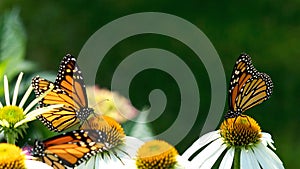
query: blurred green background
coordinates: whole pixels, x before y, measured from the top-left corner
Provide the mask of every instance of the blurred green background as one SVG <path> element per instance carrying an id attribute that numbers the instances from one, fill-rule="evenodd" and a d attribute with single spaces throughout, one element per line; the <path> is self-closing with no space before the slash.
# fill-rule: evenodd
<path id="1" fill-rule="evenodd" d="M 258 70 L 268 73 L 271 77 L 275 86 L 273 95 L 270 100 L 246 112 L 259 122 L 263 130 L 272 134 L 277 148 L 276 152 L 282 160 L 286 168 L 298 168 L 300 164 L 299 158 L 300 154 L 299 134 L 300 114 L 299 104 L 300 84 L 300 73 L 299 60 L 300 52 L 299 48 L 300 26 L 300 1 L 296 0 L 280 1 L 273 0 L 251 1 L 240 3 L 236 0 L 228 1 L 208 1 L 204 2 L 194 1 L 139 1 L 135 0 L 119 1 L 110 0 L 100 1 L 56 1 L 36 1 L 30 0 L 22 1 L 0 0 L 0 15 L 16 7 L 20 10 L 20 17 L 24 25 L 27 36 L 25 59 L 36 64 L 35 71 L 51 71 L 56 72 L 61 59 L 67 52 L 77 56 L 87 39 L 96 31 L 104 25 L 118 18 L 132 13 L 153 11 L 173 14 L 185 19 L 194 24 L 205 33 L 215 47 L 223 63 L 228 83 L 233 66 L 240 52 L 246 52 L 251 55 L 255 66 Z M 210 87 L 208 76 L 203 65 L 191 50 L 180 42 L 167 37 L 147 34 L 132 37 L 124 40 L 111 49 L 103 63 L 98 70 L 97 81 L 100 86 L 109 88 L 113 71 L 125 57 L 135 51 L 146 48 L 155 47 L 165 49 L 173 52 L 182 58 L 190 67 L 198 80 L 201 96 L 200 112 L 206 113 L 209 109 L 210 95 L 209 91 Z M 164 114 L 151 124 L 157 133 L 166 129 L 176 117 L 179 107 L 179 89 L 173 78 L 158 70 L 148 70 L 138 74 L 132 82 L 130 90 L 130 99 L 139 110 L 148 105 L 148 95 L 151 90 L 157 88 L 164 90 L 168 98 L 168 103 Z M 198 136 L 205 116 L 199 115 L 197 122 L 189 134 L 177 147 L 180 152 L 184 151 Z"/>

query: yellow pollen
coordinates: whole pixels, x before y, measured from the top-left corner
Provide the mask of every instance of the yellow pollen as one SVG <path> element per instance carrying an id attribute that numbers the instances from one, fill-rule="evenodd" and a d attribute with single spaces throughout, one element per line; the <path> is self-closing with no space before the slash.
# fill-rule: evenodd
<path id="1" fill-rule="evenodd" d="M 120 124 L 110 117 L 106 116 L 97 115 L 93 115 L 85 122 L 84 122 L 81 128 L 82 129 L 90 129 L 99 130 L 105 133 L 107 137 L 106 136 L 107 140 L 104 141 L 110 144 L 108 146 L 107 148 L 111 148 L 115 147 L 124 143 L 125 137 L 126 136 L 123 129 Z"/>
<path id="2" fill-rule="evenodd" d="M 246 146 L 254 144 L 258 142 L 262 136 L 260 127 L 256 121 L 252 118 L 248 116 L 244 115 L 243 116 L 239 116 L 235 118 L 231 118 L 227 119 L 221 124 L 220 129 L 220 133 L 223 138 L 225 142 L 228 146 Z"/>
<path id="3" fill-rule="evenodd" d="M 173 147 L 173 146 L 166 142 L 161 140 L 153 140 L 147 142 L 140 147 L 137 153 L 136 165 L 138 169 L 173 169 L 177 162 L 178 151 Z"/>
<path id="4" fill-rule="evenodd" d="M 23 113 L 23 109 L 17 106 L 5 106 L 2 108 L 0 108 L 0 120 L 1 120 L 5 119 L 9 124 L 13 126 L 13 125 L 22 120 L 26 117 L 25 116 Z"/>
<path id="5" fill-rule="evenodd" d="M 12 144 L 2 143 L 0 143 L 0 168 L 3 169 L 25 169 L 25 156 L 20 148 Z"/>

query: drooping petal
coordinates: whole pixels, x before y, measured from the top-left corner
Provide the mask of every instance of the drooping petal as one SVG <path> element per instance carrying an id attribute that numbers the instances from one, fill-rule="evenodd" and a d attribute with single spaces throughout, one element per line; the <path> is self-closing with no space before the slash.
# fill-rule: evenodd
<path id="1" fill-rule="evenodd" d="M 262 132 L 262 139 L 261 139 L 263 144 L 266 146 L 269 145 L 273 150 L 277 150 L 276 149 L 273 144 L 274 142 L 272 139 L 270 134 L 265 132 Z"/>
<path id="2" fill-rule="evenodd" d="M 269 141 L 273 143 L 274 141 L 272 139 L 270 134 L 265 132 L 261 132 L 263 140 L 265 140 Z"/>
<path id="3" fill-rule="evenodd" d="M 265 149 L 266 147 L 262 144 L 257 144 L 254 148 L 253 146 L 253 151 L 255 155 L 256 158 L 259 162 L 262 167 L 262 168 L 267 169 L 271 168 L 278 169 L 276 168 L 280 169 L 277 166 L 277 164 L 275 160 L 270 157 L 268 153 L 267 153 Z"/>
<path id="4" fill-rule="evenodd" d="M 210 132 L 202 136 L 197 140 L 182 154 L 182 158 L 184 158 L 188 159 L 197 151 L 204 146 L 215 140 L 220 137 L 219 131 L 213 131 L 211 132 Z"/>
<path id="5" fill-rule="evenodd" d="M 85 163 L 78 166 L 77 169 L 82 169 L 89 168 L 93 169 L 112 168 L 126 168 L 131 169 L 132 167 L 134 165 L 130 164 L 133 162 L 135 167 L 135 162 L 131 159 L 135 158 L 137 150 L 144 142 L 136 138 L 128 136 L 125 137 L 124 145 L 120 145 L 119 147 L 115 147 L 115 148 L 111 150 L 106 150 L 109 152 L 101 152 L 96 155 L 92 157 Z M 129 161 L 129 164 L 125 163 Z M 128 167 L 128 165 L 131 166 L 131 167 Z"/>
<path id="6" fill-rule="evenodd" d="M 218 149 L 205 161 L 204 162 L 200 167 L 200 169 L 205 169 L 212 168 L 212 167 L 217 160 L 220 156 L 222 153 L 227 147 L 225 144 L 222 144 L 220 148 Z"/>
<path id="7" fill-rule="evenodd" d="M 269 158 L 265 156 L 263 152 L 262 154 L 259 149 L 260 148 L 253 147 L 253 151 L 255 156 L 257 160 L 264 169 L 273 168 L 273 166 L 268 159 Z"/>
<path id="8" fill-rule="evenodd" d="M 250 157 L 249 155 L 251 163 L 254 169 L 260 168 L 259 163 L 256 158 L 252 149 L 248 151 L 250 152 L 249 153 Z"/>
<path id="9" fill-rule="evenodd" d="M 254 156 L 254 155 L 251 149 L 250 150 L 246 150 L 244 147 L 242 148 L 241 149 L 240 161 L 240 165 L 241 167 L 239 168 L 246 169 L 259 169 L 260 167 L 258 163 L 258 162 Z"/>
<path id="10" fill-rule="evenodd" d="M 19 87 L 22 79 L 23 73 L 22 71 L 19 75 L 15 85 L 13 97 L 12 101 L 12 105 L 15 106 L 16 104 L 17 99 L 18 95 Z"/>
<path id="11" fill-rule="evenodd" d="M 271 150 L 267 147 L 264 147 L 266 152 L 267 152 L 270 157 L 274 160 L 274 162 L 280 165 L 282 165 L 282 162 L 276 154 Z"/>
<path id="12" fill-rule="evenodd" d="M 139 139 L 138 139 L 134 137 L 126 136 L 125 141 L 125 145 L 123 149 L 132 159 L 133 156 L 134 158 L 139 147 L 143 145 L 145 143 Z"/>
<path id="13" fill-rule="evenodd" d="M 88 161 L 84 162 L 75 168 L 78 169 L 98 169 L 95 165 L 95 161 L 96 155 L 95 155 L 91 157 Z"/>
<path id="14" fill-rule="evenodd" d="M 194 158 L 191 160 L 193 165 L 198 166 L 200 167 L 205 161 L 213 156 L 220 151 L 224 151 L 226 149 L 226 145 L 223 145 L 223 140 L 220 138 L 211 143 L 202 151 Z"/>
<path id="15" fill-rule="evenodd" d="M 100 163 L 99 157 L 102 155 L 98 154 L 95 158 L 94 165 L 95 165 L 95 169 L 101 168 Z"/>
<path id="16" fill-rule="evenodd" d="M 235 149 L 232 147 L 226 152 L 226 153 L 221 162 L 221 165 L 220 163 L 219 169 L 231 169 L 231 167 L 233 163 Z"/>
<path id="17" fill-rule="evenodd" d="M 273 168 L 278 169 L 284 169 L 283 163 L 281 161 L 277 155 L 271 150 L 267 147 L 262 144 L 258 144 L 256 149 L 256 147 L 253 148 L 254 152 L 256 151 L 263 156 L 266 157 L 265 160 L 266 161 L 274 166 L 273 167 Z"/>

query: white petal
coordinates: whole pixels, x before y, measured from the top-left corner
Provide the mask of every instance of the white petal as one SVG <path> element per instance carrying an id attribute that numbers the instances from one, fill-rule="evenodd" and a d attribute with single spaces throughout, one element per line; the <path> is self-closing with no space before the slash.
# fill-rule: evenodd
<path id="1" fill-rule="evenodd" d="M 269 149 L 265 146 L 262 144 L 257 144 L 255 148 L 254 146 L 253 149 L 255 156 L 259 162 L 262 167 L 262 168 L 266 168 L 266 169 L 270 168 L 279 169 L 284 168 L 281 161 L 280 160 L 276 155 L 276 154 L 272 152 L 273 153 L 271 156 Z M 274 157 L 274 156 L 276 156 L 275 160 Z"/>
<path id="2" fill-rule="evenodd" d="M 177 157 L 177 161 L 178 163 L 175 167 L 175 169 L 194 169 L 198 167 L 193 167 L 191 161 L 186 160 L 188 159 L 182 158 L 179 154 Z"/>
<path id="3" fill-rule="evenodd" d="M 204 162 L 200 167 L 201 169 L 205 169 L 212 168 L 212 167 L 217 160 L 225 149 L 227 148 L 227 146 L 223 144 L 221 147 L 222 148 L 217 149 L 214 154 L 211 155 L 213 156 L 211 156 L 205 161 Z"/>
<path id="4" fill-rule="evenodd" d="M 125 160 L 124 162 L 127 169 L 136 169 L 137 168 L 136 165 L 135 160 Z"/>
<path id="5" fill-rule="evenodd" d="M 260 168 L 259 163 L 256 158 L 252 149 L 250 149 L 248 153 L 249 153 L 249 157 L 252 165 L 254 169 Z"/>
<path id="6" fill-rule="evenodd" d="M 251 149 L 249 150 L 244 149 L 246 148 L 242 148 L 241 151 L 240 159 L 240 163 L 241 169 L 259 169 L 260 167 L 258 163 L 258 162 L 254 156 L 254 155 Z"/>
<path id="7" fill-rule="evenodd" d="M 4 120 L 0 120 L 0 124 L 1 126 L 5 126 L 5 127 L 9 128 L 9 122 L 8 124 L 7 120 L 3 119 Z"/>
<path id="8" fill-rule="evenodd" d="M 219 169 L 231 169 L 231 167 L 233 163 L 235 149 L 232 147 L 226 152 L 226 153 L 221 162 L 221 165 L 220 163 Z"/>
<path id="9" fill-rule="evenodd" d="M 145 143 L 139 139 L 138 139 L 134 137 L 126 136 L 125 143 L 125 147 L 123 149 L 131 158 L 134 157 L 135 157 L 137 150 Z"/>
<path id="10" fill-rule="evenodd" d="M 95 169 L 95 166 L 94 165 L 96 156 L 92 156 L 88 161 L 84 162 L 75 168 L 78 169 L 88 169 L 86 168 L 91 169 Z"/>
<path id="11" fill-rule="evenodd" d="M 191 160 L 193 165 L 198 165 L 200 167 L 206 161 L 210 158 L 217 154 L 216 153 L 224 151 L 226 149 L 226 145 L 223 144 L 223 140 L 220 138 L 211 143 L 203 150 L 194 158 Z"/>
<path id="12" fill-rule="evenodd" d="M 36 119 L 36 117 L 46 112 L 48 112 L 52 110 L 53 109 L 58 108 L 64 106 L 61 104 L 57 105 L 53 105 L 45 107 L 38 109 L 32 111 L 26 115 L 25 119 L 22 120 L 18 122 L 14 125 L 14 128 L 16 128 L 21 125 L 28 122 Z"/>
<path id="13" fill-rule="evenodd" d="M 264 168 L 266 169 L 273 168 L 273 167 L 272 163 L 271 165 L 269 159 L 266 155 L 265 153 L 261 152 L 259 148 L 255 147 L 251 148 L 253 149 L 254 154 L 256 158 L 259 162 L 263 169 Z M 260 145 L 262 145 L 261 143 Z"/>
<path id="14" fill-rule="evenodd" d="M 16 128 L 23 124 L 33 120 L 35 119 L 30 120 L 28 119 L 24 119 L 18 122 L 14 125 L 14 128 Z"/>
<path id="15" fill-rule="evenodd" d="M 102 156 L 99 154 L 98 153 L 96 160 L 97 163 L 96 168 L 98 169 L 99 166 L 99 169 L 102 168 L 122 168 L 125 166 L 121 163 L 124 161 L 124 159 L 122 159 L 122 162 L 118 159 L 112 158 L 110 158 L 106 155 L 104 155 L 103 159 Z"/>
<path id="16" fill-rule="evenodd" d="M 5 74 L 4 77 L 4 90 L 6 105 L 9 106 L 10 104 L 9 89 L 7 76 Z"/>
<path id="17" fill-rule="evenodd" d="M 15 85 L 13 97 L 12 101 L 12 105 L 15 106 L 16 104 L 18 93 L 20 84 L 22 79 L 23 73 L 24 72 L 21 72 L 18 77 L 17 81 Z"/>
<path id="18" fill-rule="evenodd" d="M 219 131 L 217 130 L 218 131 L 213 131 L 203 135 L 204 136 L 202 136 L 197 140 L 182 154 L 182 158 L 184 158 L 188 159 L 197 151 L 204 146 L 211 142 L 220 137 Z"/>
<path id="19" fill-rule="evenodd" d="M 113 160 L 105 161 L 107 160 L 99 160 L 99 168 L 96 169 L 103 169 L 101 168 L 106 169 L 136 169 L 135 162 L 134 160 L 126 159 L 122 159 L 122 161 L 121 163 L 118 159 L 117 161 Z"/>
<path id="20" fill-rule="evenodd" d="M 273 141 L 270 134 L 265 132 L 261 132 L 262 136 L 264 139 L 269 141 L 273 143 Z"/>
<path id="21" fill-rule="evenodd" d="M 25 164 L 27 169 L 34 169 L 38 168 L 43 169 L 53 169 L 52 167 L 42 162 L 33 160 L 25 160 Z"/>
<path id="22" fill-rule="evenodd" d="M 3 108 L 3 106 L 0 100 L 0 108 Z"/>
<path id="23" fill-rule="evenodd" d="M 23 113 L 26 114 L 27 114 L 27 112 L 41 100 L 53 89 L 53 86 L 50 86 L 50 89 L 49 89 L 44 93 L 37 98 L 34 99 L 26 108 Z"/>
<path id="24" fill-rule="evenodd" d="M 1 119 L 0 122 L 0 126 L 4 126 L 4 123 Z"/>
<path id="25" fill-rule="evenodd" d="M 98 162 L 100 162 L 99 158 L 102 158 L 100 154 L 98 154 L 95 159 L 95 169 L 101 169 L 100 163 Z"/>
<path id="26" fill-rule="evenodd" d="M 272 139 L 270 134 L 268 133 L 262 132 L 262 139 L 261 137 L 262 142 L 265 146 L 269 145 L 273 150 L 277 150 L 276 149 L 273 144 L 274 142 Z"/>
<path id="27" fill-rule="evenodd" d="M 283 167 L 282 162 L 276 154 L 271 150 L 267 147 L 264 147 L 266 152 L 267 152 L 270 157 L 275 161 L 277 162 L 274 162 L 282 166 L 283 169 Z"/>
<path id="28" fill-rule="evenodd" d="M 262 145 L 260 145 L 261 149 L 261 151 L 264 151 L 269 158 L 270 156 L 271 161 L 272 161 L 271 163 L 275 165 L 277 169 L 278 168 L 284 168 L 282 162 L 276 154 L 271 150 L 267 147 Z"/>
<path id="29" fill-rule="evenodd" d="M 30 85 L 27 90 L 23 96 L 23 97 L 20 102 L 19 107 L 22 108 L 29 96 L 33 89 L 34 88 Z"/>

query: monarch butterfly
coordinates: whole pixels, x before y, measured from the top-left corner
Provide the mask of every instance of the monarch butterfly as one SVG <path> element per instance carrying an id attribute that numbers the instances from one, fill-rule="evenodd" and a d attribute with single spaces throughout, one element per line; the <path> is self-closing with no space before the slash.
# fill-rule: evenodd
<path id="1" fill-rule="evenodd" d="M 229 102 L 229 109 L 225 116 L 225 119 L 237 117 L 243 113 L 247 110 L 257 105 L 270 98 L 273 88 L 273 84 L 271 78 L 267 74 L 259 72 L 254 67 L 250 56 L 244 53 L 242 53 L 237 60 L 233 70 L 230 82 L 228 102 Z"/>
<path id="2" fill-rule="evenodd" d="M 38 119 L 46 125 L 50 130 L 58 132 L 62 131 L 75 125 L 82 121 L 86 120 L 90 114 L 94 112 L 94 110 L 88 107 L 88 103 L 86 91 L 84 82 L 81 70 L 76 63 L 76 59 L 71 55 L 67 54 L 63 59 L 60 64 L 59 70 L 56 79 L 54 83 L 44 79 L 37 76 L 32 79 L 32 84 L 35 93 L 37 97 L 44 93 L 52 86 L 54 87 L 39 103 L 39 107 L 44 107 L 55 104 L 63 104 L 63 107 L 54 109 L 39 116 L 38 115 Z"/>
<path id="3" fill-rule="evenodd" d="M 98 130 L 75 130 L 69 132 L 58 135 L 43 141 L 36 140 L 33 147 L 31 152 L 32 156 L 40 158 L 41 161 L 49 165 L 55 169 L 66 169 L 66 167 L 74 167 L 89 159 L 92 156 L 103 150 L 104 144 L 101 143 L 103 137 L 106 137 L 104 133 Z"/>

